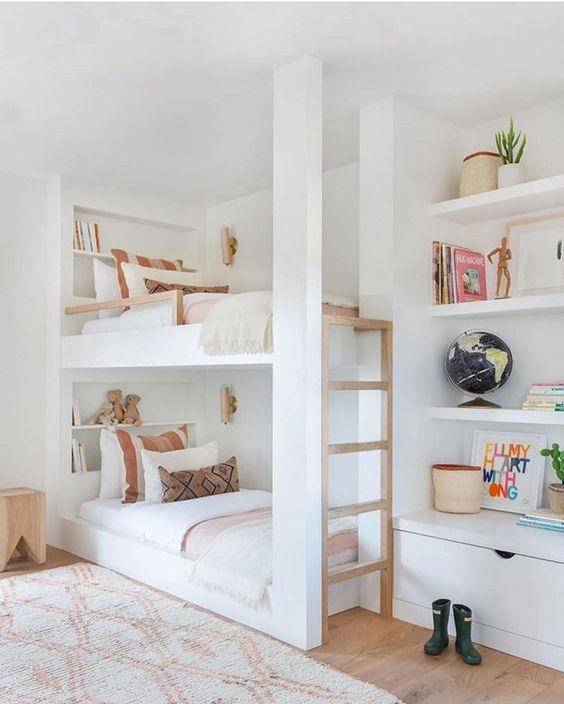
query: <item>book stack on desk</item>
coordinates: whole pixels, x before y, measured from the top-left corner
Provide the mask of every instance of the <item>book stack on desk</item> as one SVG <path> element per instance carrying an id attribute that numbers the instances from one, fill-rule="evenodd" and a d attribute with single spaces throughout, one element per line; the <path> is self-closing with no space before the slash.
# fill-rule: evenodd
<path id="1" fill-rule="evenodd" d="M 550 509 L 539 509 L 527 513 L 518 519 L 517 524 L 520 525 L 555 531 L 564 533 L 564 514 L 556 514 L 550 511 Z"/>

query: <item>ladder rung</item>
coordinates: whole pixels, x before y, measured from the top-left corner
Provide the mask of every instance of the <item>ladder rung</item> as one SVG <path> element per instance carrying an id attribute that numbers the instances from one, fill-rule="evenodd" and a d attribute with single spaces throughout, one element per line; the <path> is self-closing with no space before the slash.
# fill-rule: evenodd
<path id="1" fill-rule="evenodd" d="M 382 390 L 387 391 L 389 388 L 389 383 L 386 381 L 348 381 L 330 380 L 327 387 L 331 390 Z"/>
<path id="2" fill-rule="evenodd" d="M 348 516 L 356 516 L 365 513 L 376 511 L 385 510 L 387 507 L 387 502 L 384 500 L 380 500 L 376 501 L 362 502 L 328 509 L 328 515 L 329 519 L 338 518 Z"/>
<path id="3" fill-rule="evenodd" d="M 324 315 L 325 322 L 330 325 L 336 325 L 353 327 L 355 331 L 361 332 L 365 330 L 391 330 L 391 321 L 371 319 L 356 317 L 342 316 Z"/>
<path id="4" fill-rule="evenodd" d="M 388 560 L 380 560 L 361 562 L 348 563 L 329 570 L 328 575 L 328 583 L 330 584 L 362 576 L 369 573 L 383 570 L 388 568 Z"/>
<path id="5" fill-rule="evenodd" d="M 387 441 L 376 441 L 372 442 L 364 442 L 348 443 L 328 444 L 328 454 L 332 455 L 349 453 L 364 452 L 379 450 L 385 450 L 389 447 Z"/>

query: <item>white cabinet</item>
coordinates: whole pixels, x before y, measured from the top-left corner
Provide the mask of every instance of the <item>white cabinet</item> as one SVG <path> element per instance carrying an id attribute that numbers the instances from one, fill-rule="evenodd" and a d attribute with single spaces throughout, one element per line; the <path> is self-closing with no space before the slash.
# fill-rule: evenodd
<path id="1" fill-rule="evenodd" d="M 474 617 L 473 633 L 476 642 L 564 671 L 564 544 L 562 535 L 562 562 L 509 552 L 502 556 L 494 549 L 496 536 L 491 535 L 492 547 L 395 529 L 395 573 L 394 612 L 396 617 L 428 627 L 432 626 L 431 602 L 438 598 L 449 598 L 454 603 L 463 603 L 472 608 Z M 503 541 L 501 548 L 508 551 L 507 541 Z M 452 617 L 449 630 L 454 634 Z"/>

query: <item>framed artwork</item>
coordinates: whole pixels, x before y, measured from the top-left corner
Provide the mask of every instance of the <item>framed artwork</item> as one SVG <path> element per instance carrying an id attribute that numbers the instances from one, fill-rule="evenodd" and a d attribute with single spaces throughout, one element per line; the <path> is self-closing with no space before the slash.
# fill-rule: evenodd
<path id="1" fill-rule="evenodd" d="M 514 261 L 513 270 L 514 278 L 513 285 L 518 295 L 528 295 L 554 293 L 564 291 L 564 213 L 534 218 L 508 223 L 506 233 L 512 248 Z"/>
<path id="2" fill-rule="evenodd" d="M 540 456 L 540 450 L 546 448 L 547 439 L 545 435 L 513 433 L 498 431 L 475 431 L 472 454 L 472 464 L 482 468 L 482 508 L 492 509 L 517 513 L 522 513 L 539 507 L 542 495 L 545 458 Z"/>

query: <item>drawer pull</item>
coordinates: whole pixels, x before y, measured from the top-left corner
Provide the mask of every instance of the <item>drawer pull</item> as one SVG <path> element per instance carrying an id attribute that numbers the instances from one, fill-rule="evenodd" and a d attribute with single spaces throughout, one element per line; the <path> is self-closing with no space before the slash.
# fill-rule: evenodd
<path id="1" fill-rule="evenodd" d="M 497 555 L 503 559 L 510 559 L 514 557 L 516 553 L 500 550 L 495 549 L 494 551 Z"/>

